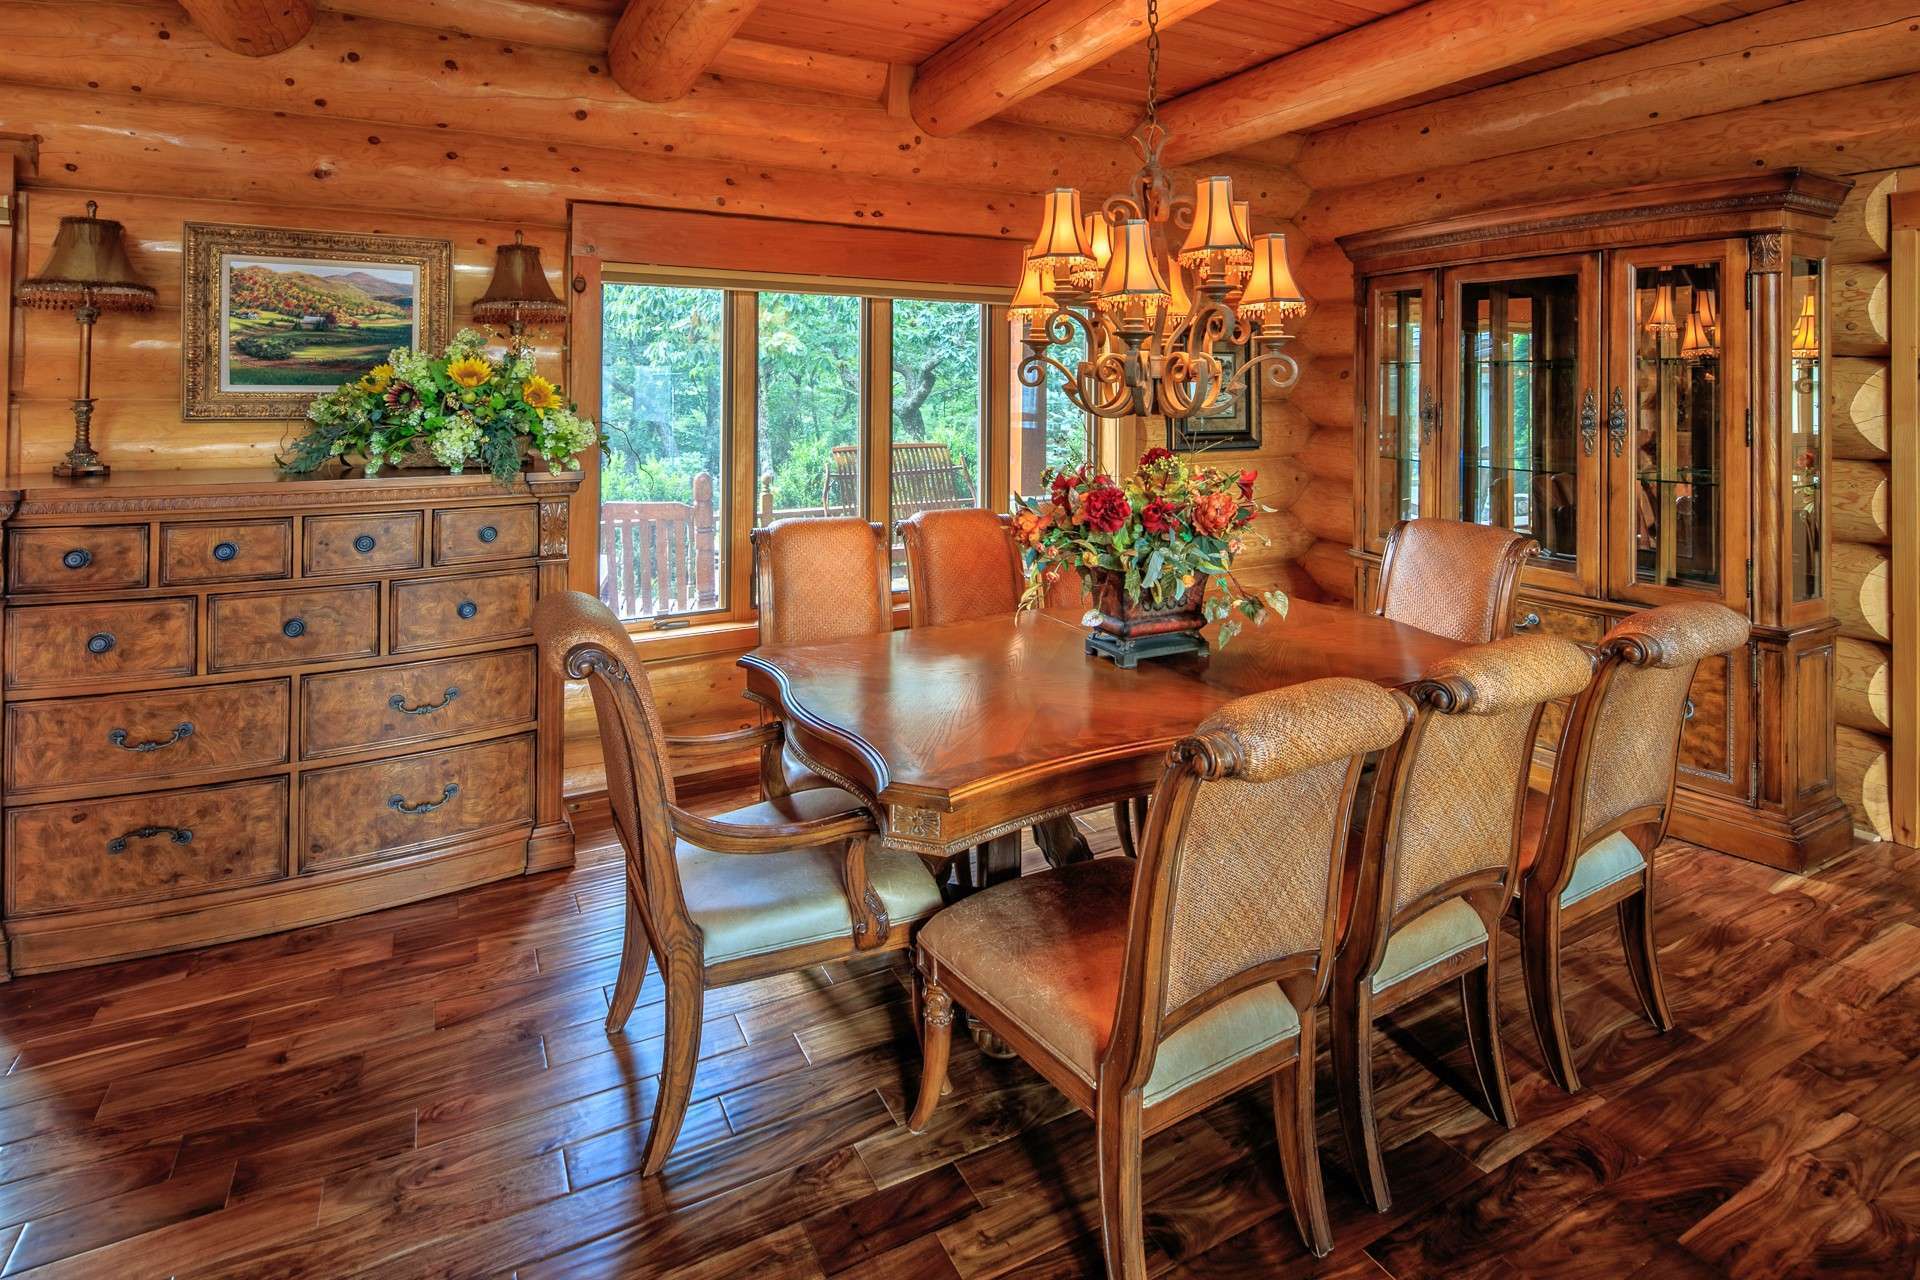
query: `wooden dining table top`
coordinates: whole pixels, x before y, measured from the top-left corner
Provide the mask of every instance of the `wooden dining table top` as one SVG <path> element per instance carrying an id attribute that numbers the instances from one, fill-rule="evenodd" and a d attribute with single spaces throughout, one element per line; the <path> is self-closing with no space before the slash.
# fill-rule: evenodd
<path id="1" fill-rule="evenodd" d="M 950 854 L 1044 818 L 1142 794 L 1158 779 L 1166 750 L 1223 703 L 1247 694 L 1328 676 L 1355 677 L 1394 687 L 1411 684 L 1440 659 L 1466 646 L 1454 640 L 1349 608 L 1295 600 L 1286 617 L 1247 627 L 1222 650 L 1145 662 L 1130 671 L 1084 651 L 1086 631 L 1077 610 L 1040 611 L 878 634 L 824 644 L 762 647 L 742 656 L 749 694 L 782 718 L 795 753 L 824 776 L 873 801 L 890 844 Z"/>

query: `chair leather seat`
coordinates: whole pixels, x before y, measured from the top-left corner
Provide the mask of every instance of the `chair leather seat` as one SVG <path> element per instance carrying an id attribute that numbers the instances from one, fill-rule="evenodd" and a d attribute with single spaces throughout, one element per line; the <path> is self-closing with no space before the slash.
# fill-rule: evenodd
<path id="1" fill-rule="evenodd" d="M 1561 907 L 1566 907 L 1639 871 L 1646 866 L 1646 860 L 1636 844 L 1623 832 L 1615 832 L 1593 846 L 1580 856 L 1561 896 Z M 1522 865 L 1531 865 L 1543 834 L 1548 798 L 1544 792 L 1529 789 L 1522 824 Z"/>
<path id="2" fill-rule="evenodd" d="M 1135 863 L 1128 858 L 1103 858 L 1051 869 L 986 889 L 939 913 L 922 928 L 918 946 L 942 968 L 953 972 L 1090 1085 L 1111 1036 L 1128 933 Z M 1276 984 L 1269 983 L 1242 993 L 1194 1019 L 1161 1042 L 1142 1101 L 1148 1106 L 1250 1055 L 1298 1034 L 1299 1018 Z"/>
<path id="3" fill-rule="evenodd" d="M 857 798 L 853 798 L 836 784 L 808 767 L 792 750 L 790 746 L 783 746 L 781 763 L 789 791 L 795 793 L 806 791 L 833 790 L 854 800 L 855 807 L 860 807 Z"/>
<path id="4" fill-rule="evenodd" d="M 837 849 L 804 848 L 773 854 L 731 854 L 708 851 L 684 839 L 675 842 L 684 898 L 690 915 L 703 932 L 705 963 L 715 964 L 813 943 L 845 938 L 851 947 L 853 921 L 841 883 L 842 856 Z M 895 925 L 936 912 L 942 901 L 938 886 L 915 854 L 884 849 L 867 857 L 867 875 Z M 760 826 L 821 819 L 864 807 L 852 793 L 825 787 L 716 814 L 715 820 L 737 825 Z"/>

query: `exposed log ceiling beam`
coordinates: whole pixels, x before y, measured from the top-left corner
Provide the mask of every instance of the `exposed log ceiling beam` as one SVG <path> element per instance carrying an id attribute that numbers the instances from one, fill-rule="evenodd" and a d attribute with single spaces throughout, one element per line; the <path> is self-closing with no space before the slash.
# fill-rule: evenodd
<path id="1" fill-rule="evenodd" d="M 223 48 L 236 53 L 257 57 L 278 53 L 298 43 L 312 27 L 314 20 L 313 0 L 181 0 L 181 4 L 196 25 Z"/>
<path id="2" fill-rule="evenodd" d="M 615 21 L 614 15 L 541 0 L 318 0 L 320 9 L 362 18 L 407 24 L 433 30 L 540 47 L 601 55 L 608 49 Z"/>
<path id="3" fill-rule="evenodd" d="M 1147 37 L 1143 5 L 1138 0 L 1029 0 L 1011 5 L 927 59 L 919 68 L 912 96 L 912 115 L 923 129 L 938 136 L 951 136 L 993 117 L 1007 107 L 1094 66 Z M 1163 29 L 1207 7 L 1216 0 L 1160 0 L 1160 24 Z"/>
<path id="4" fill-rule="evenodd" d="M 1164 155 L 1171 162 L 1193 161 L 1283 133 L 1295 132 L 1541 56 L 1697 11 L 1699 0 L 1507 0 L 1429 0 L 1425 4 L 1395 13 L 1176 98 L 1160 114 L 1171 135 Z"/>
<path id="5" fill-rule="evenodd" d="M 750 15 L 758 0 L 629 0 L 609 39 L 608 58 L 613 78 L 628 93 L 647 102 L 668 102 L 684 97 Z"/>

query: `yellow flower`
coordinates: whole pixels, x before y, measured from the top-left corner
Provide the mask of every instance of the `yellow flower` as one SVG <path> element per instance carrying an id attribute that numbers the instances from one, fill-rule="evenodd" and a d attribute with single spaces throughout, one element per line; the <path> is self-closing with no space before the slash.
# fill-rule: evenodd
<path id="1" fill-rule="evenodd" d="M 488 362 L 475 356 L 464 356 L 451 361 L 447 367 L 448 377 L 458 385 L 469 388 L 475 388 L 489 381 L 492 376 L 492 369 Z"/>
<path id="2" fill-rule="evenodd" d="M 363 376 L 358 385 L 360 390 L 367 393 L 379 393 L 384 391 L 394 379 L 394 368 L 389 364 L 383 363 L 373 367 Z"/>
<path id="3" fill-rule="evenodd" d="M 561 402 L 558 388 L 543 376 L 534 375 L 521 384 L 521 396 L 528 406 L 537 410 L 543 410 L 558 407 Z"/>

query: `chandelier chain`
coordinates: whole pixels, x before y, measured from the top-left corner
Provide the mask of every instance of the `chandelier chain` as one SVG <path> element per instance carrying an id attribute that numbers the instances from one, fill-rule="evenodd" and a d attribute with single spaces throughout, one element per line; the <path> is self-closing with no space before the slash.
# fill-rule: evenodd
<path id="1" fill-rule="evenodd" d="M 1158 30 L 1159 14 L 1158 0 L 1147 0 L 1147 15 L 1148 35 L 1146 43 L 1147 51 L 1147 91 L 1145 121 L 1150 126 L 1157 126 L 1157 88 L 1160 52 L 1160 39 Z"/>

